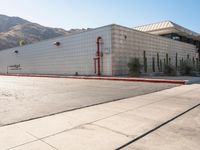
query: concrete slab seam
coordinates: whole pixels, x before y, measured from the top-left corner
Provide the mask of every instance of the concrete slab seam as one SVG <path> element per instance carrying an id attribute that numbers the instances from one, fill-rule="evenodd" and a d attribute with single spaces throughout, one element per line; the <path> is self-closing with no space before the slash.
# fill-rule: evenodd
<path id="1" fill-rule="evenodd" d="M 76 129 L 81 128 L 83 126 L 92 124 L 93 126 L 93 123 L 106 119 L 107 119 L 114 116 L 125 113 L 129 111 L 130 111 L 134 110 L 139 109 L 146 106 L 151 105 L 158 102 L 162 101 L 164 100 L 160 100 L 155 102 L 154 102 L 140 106 L 136 108 L 125 110 L 127 111 L 123 111 L 110 116 L 95 120 L 91 122 L 81 124 L 77 126 L 73 127 L 69 129 L 63 130 L 59 132 L 53 134 L 40 138 L 38 138 L 31 134 L 33 136 L 39 140 L 40 140 L 54 136 L 62 133 L 70 131 Z"/>
<path id="2" fill-rule="evenodd" d="M 125 144 L 116 149 L 116 150 L 120 150 L 135 142 L 148 135 L 149 134 L 150 134 L 155 131 L 167 124 L 178 118 L 182 116 L 188 112 L 200 106 L 200 103 L 183 112 L 167 121 L 154 128 L 147 132 L 139 136 Z"/>
<path id="3" fill-rule="evenodd" d="M 28 144 L 38 141 L 40 140 L 35 139 L 37 140 L 31 140 L 33 141 L 26 142 L 22 144 L 18 145 L 5 149 L 6 150 L 11 150 L 18 147 Z"/>
<path id="4" fill-rule="evenodd" d="M 13 150 L 11 149 L 15 148 L 25 145 L 38 141 L 42 142 L 46 144 L 52 148 L 56 150 L 58 150 L 58 149 L 48 143 L 47 143 L 41 139 L 34 135 L 29 132 L 28 132 L 24 130 L 20 128 L 22 127 L 16 126 L 21 130 L 22 130 L 31 136 L 35 138 L 36 138 L 36 140 L 24 143 L 13 147 L 8 149 L 9 150 Z"/>

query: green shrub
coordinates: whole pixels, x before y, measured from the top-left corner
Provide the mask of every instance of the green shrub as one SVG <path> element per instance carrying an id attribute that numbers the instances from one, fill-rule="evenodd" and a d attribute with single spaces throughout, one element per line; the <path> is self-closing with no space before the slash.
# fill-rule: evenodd
<path id="1" fill-rule="evenodd" d="M 178 53 L 176 53 L 175 62 L 176 71 L 178 68 Z"/>
<path id="2" fill-rule="evenodd" d="M 144 51 L 143 54 L 143 59 L 144 63 L 143 61 L 144 67 L 144 72 L 147 73 L 147 64 L 146 51 Z"/>
<path id="3" fill-rule="evenodd" d="M 170 76 L 176 76 L 176 68 L 173 66 L 169 64 L 165 64 L 164 67 L 164 74 Z"/>
<path id="4" fill-rule="evenodd" d="M 152 71 L 155 72 L 155 58 L 153 56 L 152 61 Z"/>
<path id="5" fill-rule="evenodd" d="M 200 63 L 198 58 L 196 58 L 195 65 L 195 69 L 199 74 L 200 72 Z"/>
<path id="6" fill-rule="evenodd" d="M 162 73 L 163 70 L 163 66 L 161 58 L 160 60 L 160 70 Z"/>
<path id="7" fill-rule="evenodd" d="M 23 46 L 27 44 L 26 43 L 24 40 L 20 40 L 19 42 L 19 46 Z"/>
<path id="8" fill-rule="evenodd" d="M 159 73 L 161 71 L 160 66 L 160 57 L 158 52 L 157 55 L 157 66 Z"/>
<path id="9" fill-rule="evenodd" d="M 194 71 L 194 68 L 190 61 L 183 61 L 180 66 L 179 69 L 180 74 L 183 75 L 192 75 Z"/>
<path id="10" fill-rule="evenodd" d="M 140 62 L 138 58 L 131 58 L 129 63 L 128 64 L 129 72 L 130 76 L 136 76 L 137 77 L 141 75 L 142 64 L 141 66 Z"/>

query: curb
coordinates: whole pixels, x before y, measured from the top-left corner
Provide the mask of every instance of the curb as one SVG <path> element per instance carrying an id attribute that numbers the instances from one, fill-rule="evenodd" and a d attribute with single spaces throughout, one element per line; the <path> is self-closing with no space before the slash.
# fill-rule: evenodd
<path id="1" fill-rule="evenodd" d="M 9 76 L 26 77 L 37 77 L 54 78 L 61 78 L 72 79 L 76 79 L 93 80 L 102 80 L 119 81 L 136 82 L 141 82 L 158 83 L 164 83 L 175 84 L 179 84 L 184 85 L 188 83 L 188 80 L 175 80 L 159 79 L 155 79 L 139 78 L 132 78 L 116 77 L 102 77 L 86 76 L 67 76 L 51 75 L 41 75 L 25 74 L 1 74 L 0 76 Z"/>

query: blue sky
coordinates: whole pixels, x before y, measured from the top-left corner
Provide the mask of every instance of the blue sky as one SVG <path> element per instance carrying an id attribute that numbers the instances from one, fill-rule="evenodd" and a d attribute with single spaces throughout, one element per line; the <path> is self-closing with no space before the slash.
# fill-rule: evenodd
<path id="1" fill-rule="evenodd" d="M 200 0 L 0 0 L 0 14 L 3 14 L 11 16 L 18 16 L 43 25 L 47 26 L 56 27 L 60 27 L 65 29 L 76 28 L 85 28 L 89 27 L 92 28 L 110 24 L 114 23 L 130 27 L 132 27 L 144 24 L 162 21 L 163 20 L 170 20 L 197 32 L 200 32 Z"/>

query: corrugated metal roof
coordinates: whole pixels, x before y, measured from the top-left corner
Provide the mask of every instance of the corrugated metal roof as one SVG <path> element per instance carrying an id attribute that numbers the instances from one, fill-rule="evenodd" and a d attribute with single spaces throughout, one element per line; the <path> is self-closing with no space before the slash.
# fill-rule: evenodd
<path id="1" fill-rule="evenodd" d="M 144 25 L 136 27 L 133 29 L 139 30 L 145 32 L 153 31 L 156 30 L 166 28 L 174 27 L 172 23 L 169 21 L 164 21 L 162 22 L 156 23 Z"/>
<path id="2" fill-rule="evenodd" d="M 174 23 L 171 21 L 162 21 L 162 22 L 150 24 L 139 26 L 134 28 L 134 29 L 145 32 L 150 32 L 150 33 L 154 31 L 163 30 L 171 28 L 175 29 L 180 32 L 182 32 L 191 36 L 199 37 L 200 35 L 200 34 L 197 33 L 183 27 Z"/>

